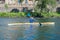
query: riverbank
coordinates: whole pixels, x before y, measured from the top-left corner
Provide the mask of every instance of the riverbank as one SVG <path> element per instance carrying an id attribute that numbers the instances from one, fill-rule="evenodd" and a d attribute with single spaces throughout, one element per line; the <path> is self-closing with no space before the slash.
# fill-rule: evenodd
<path id="1" fill-rule="evenodd" d="M 17 18 L 22 17 L 27 17 L 27 13 L 21 12 L 16 13 L 10 12 L 0 12 L 0 17 L 8 17 L 12 18 L 19 17 Z M 42 15 L 44 18 L 55 17 L 60 17 L 60 14 L 55 12 L 56 13 L 51 12 L 53 13 L 42 13 Z M 31 12 L 31 16 L 32 14 L 35 18 L 35 14 L 37 13 L 33 13 L 33 15 Z"/>
<path id="2" fill-rule="evenodd" d="M 45 13 L 41 14 L 46 18 L 53 17 L 60 17 L 60 13 L 53 12 L 51 13 Z"/>
<path id="3" fill-rule="evenodd" d="M 26 14 L 23 12 L 15 13 L 11 12 L 13 13 L 9 12 L 0 12 L 0 17 L 12 17 L 10 18 L 19 17 L 26 17 Z"/>

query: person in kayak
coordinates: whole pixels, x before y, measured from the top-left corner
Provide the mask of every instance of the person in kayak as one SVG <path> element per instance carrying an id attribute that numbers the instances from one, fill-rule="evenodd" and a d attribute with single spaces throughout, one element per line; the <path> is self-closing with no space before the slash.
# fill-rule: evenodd
<path id="1" fill-rule="evenodd" d="M 39 21 L 37 20 L 32 17 L 30 17 L 29 22 L 32 23 L 36 21 Z M 40 24 L 39 22 L 39 26 L 42 26 L 41 22 Z"/>

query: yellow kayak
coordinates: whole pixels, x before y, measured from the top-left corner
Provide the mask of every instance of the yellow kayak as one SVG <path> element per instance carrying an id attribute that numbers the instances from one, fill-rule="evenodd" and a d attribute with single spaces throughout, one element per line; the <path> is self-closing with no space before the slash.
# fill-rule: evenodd
<path id="1" fill-rule="evenodd" d="M 30 24 L 35 25 L 39 24 L 43 25 L 54 24 L 56 23 L 54 22 L 44 22 L 42 23 L 36 22 L 32 23 L 10 23 L 7 25 L 21 25 L 25 24 L 29 25 Z"/>

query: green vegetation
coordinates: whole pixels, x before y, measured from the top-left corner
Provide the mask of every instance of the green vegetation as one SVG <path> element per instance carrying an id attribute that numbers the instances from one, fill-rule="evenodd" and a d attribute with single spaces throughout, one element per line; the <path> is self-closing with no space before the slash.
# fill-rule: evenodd
<path id="1" fill-rule="evenodd" d="M 7 4 L 4 5 L 6 11 L 7 13 L 8 5 Z"/>
<path id="2" fill-rule="evenodd" d="M 38 1 L 36 5 L 35 6 L 34 10 L 36 10 L 34 11 L 40 15 L 38 16 L 42 16 L 43 13 L 46 13 L 46 16 L 49 12 L 50 11 L 51 13 L 52 9 L 56 6 L 56 0 L 36 0 Z"/>
<path id="3" fill-rule="evenodd" d="M 0 17 L 12 17 L 10 18 L 19 17 L 27 17 L 27 13 L 22 12 L 16 13 L 10 12 L 12 13 L 8 12 L 0 12 Z M 41 15 L 45 18 L 54 17 L 60 17 L 60 14 L 55 12 L 52 12 L 48 13 L 44 13 Z M 36 11 L 35 13 L 30 13 L 32 17 L 33 16 L 36 17 L 37 15 Z"/>
<path id="4" fill-rule="evenodd" d="M 48 13 L 44 13 L 40 14 L 45 18 L 54 17 L 60 17 L 60 13 L 54 12 L 50 12 Z M 30 14 L 35 17 L 38 15 L 39 17 L 38 13 L 35 12 Z"/>
<path id="5" fill-rule="evenodd" d="M 54 17 L 60 17 L 60 14 L 55 12 L 49 12 L 51 13 L 46 13 L 48 14 L 44 13 L 42 14 L 45 18 Z"/>
<path id="6" fill-rule="evenodd" d="M 7 12 L 0 12 L 0 17 L 26 17 L 26 13 L 22 12 L 16 13 L 11 12 L 13 13 Z"/>

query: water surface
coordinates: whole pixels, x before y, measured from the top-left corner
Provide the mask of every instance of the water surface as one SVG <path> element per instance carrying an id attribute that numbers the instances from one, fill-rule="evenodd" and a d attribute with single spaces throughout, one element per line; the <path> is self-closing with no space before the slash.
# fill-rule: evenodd
<path id="1" fill-rule="evenodd" d="M 31 25 L 33 24 L 29 25 L 22 25 L 10 26 L 6 25 L 9 23 L 23 22 L 29 22 L 29 18 L 0 18 L 0 40 L 60 40 L 60 21 L 59 23 L 60 19 L 60 18 L 47 18 L 39 19 L 38 23 L 39 22 L 48 22 L 46 21 L 51 22 L 55 22 L 55 25 L 53 26 L 42 26 L 42 27 L 39 25 Z"/>

